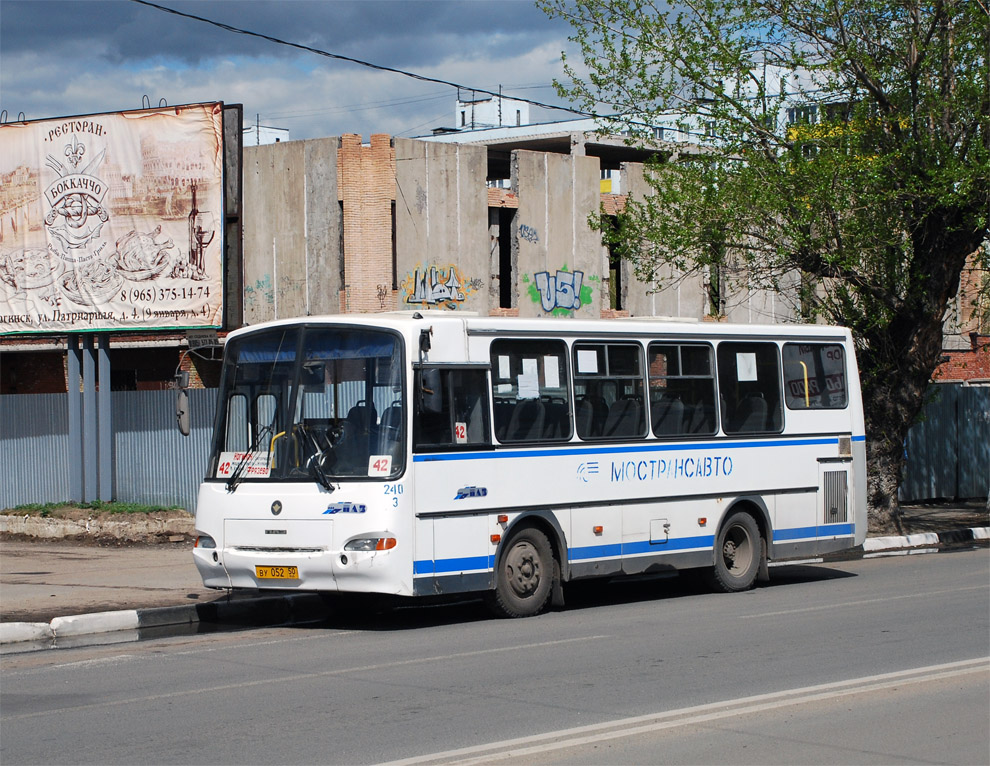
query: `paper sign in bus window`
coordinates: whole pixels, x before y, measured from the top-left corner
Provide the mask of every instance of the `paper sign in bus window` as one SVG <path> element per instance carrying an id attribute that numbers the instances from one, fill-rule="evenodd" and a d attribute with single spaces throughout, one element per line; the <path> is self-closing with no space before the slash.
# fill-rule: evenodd
<path id="1" fill-rule="evenodd" d="M 577 352 L 577 372 L 583 374 L 594 374 L 598 373 L 597 354 L 596 350 L 580 349 Z"/>
<path id="2" fill-rule="evenodd" d="M 557 356 L 544 356 L 544 370 L 545 388 L 560 388 L 560 382 L 558 360 Z"/>
<path id="3" fill-rule="evenodd" d="M 510 357 L 507 355 L 500 355 L 498 358 L 498 376 L 500 380 L 507 380 L 511 378 L 510 363 Z"/>
<path id="4" fill-rule="evenodd" d="M 737 375 L 738 382 L 754 382 L 758 380 L 756 358 L 756 354 L 752 352 L 736 353 Z"/>
<path id="5" fill-rule="evenodd" d="M 369 457 L 368 476 L 388 476 L 391 472 L 391 455 L 373 455 Z"/>
<path id="6" fill-rule="evenodd" d="M 534 399 L 539 397 L 539 385 L 537 361 L 535 358 L 529 359 L 522 359 L 522 372 L 518 377 L 518 388 L 517 399 Z"/>

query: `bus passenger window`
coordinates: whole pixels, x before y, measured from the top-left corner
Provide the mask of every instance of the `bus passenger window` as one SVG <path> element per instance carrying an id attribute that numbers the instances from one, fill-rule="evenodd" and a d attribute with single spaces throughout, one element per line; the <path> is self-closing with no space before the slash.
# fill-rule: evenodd
<path id="1" fill-rule="evenodd" d="M 567 375 L 566 345 L 561 341 L 527 340 L 506 339 L 493 341 L 491 348 L 491 359 L 493 379 L 494 418 L 495 435 L 499 442 L 550 441 L 568 441 L 572 432 Z"/>
<path id="2" fill-rule="evenodd" d="M 578 435 L 581 439 L 642 437 L 646 430 L 641 346 L 633 343 L 585 343 L 574 344 L 574 365 L 575 415 Z"/>
<path id="3" fill-rule="evenodd" d="M 792 410 L 811 409 L 841 409 L 846 407 L 848 400 L 843 346 L 835 344 L 807 343 L 786 343 L 783 348 L 785 399 L 787 407 Z"/>
<path id="4" fill-rule="evenodd" d="M 490 442 L 488 419 L 487 378 L 486 370 L 457 368 L 453 369 L 425 368 L 416 372 L 414 440 L 416 449 L 433 449 L 488 446 Z"/>
<path id="5" fill-rule="evenodd" d="M 695 434 L 714 434 L 716 429 L 715 384 L 711 347 L 706 344 L 684 344 L 652 343 L 649 347 L 649 380 L 650 418 L 653 434 L 659 437 Z"/>
<path id="6" fill-rule="evenodd" d="M 755 342 L 722 342 L 717 349 L 718 381 L 723 430 L 727 433 L 776 433 L 781 431 L 783 423 L 780 383 L 780 363 L 776 344 Z"/>

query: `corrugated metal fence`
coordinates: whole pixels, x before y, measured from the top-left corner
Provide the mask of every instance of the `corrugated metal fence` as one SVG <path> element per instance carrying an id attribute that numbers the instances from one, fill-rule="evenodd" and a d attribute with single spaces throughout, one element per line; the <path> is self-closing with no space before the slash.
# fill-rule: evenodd
<path id="1" fill-rule="evenodd" d="M 924 408 L 920 421 L 911 428 L 906 443 L 906 463 L 898 498 L 903 502 L 945 499 L 987 498 L 990 491 L 990 387 L 949 384 L 933 384 L 929 392 L 929 400 Z"/>
<path id="2" fill-rule="evenodd" d="M 114 496 L 121 501 L 149 504 L 178 505 L 194 511 L 197 491 L 205 469 L 215 408 L 216 390 L 195 389 L 189 391 L 192 428 L 189 438 L 180 435 L 175 422 L 175 393 L 171 391 L 131 391 L 113 392 L 111 399 L 114 435 Z M 68 402 L 65 394 L 0 396 L 0 509 L 27 503 L 60 502 L 70 497 L 69 466 Z"/>
<path id="3" fill-rule="evenodd" d="M 112 396 L 115 458 L 115 496 L 119 501 L 181 506 L 194 511 L 198 485 L 204 473 L 215 406 L 215 390 L 189 390 L 192 433 L 183 438 L 175 427 L 175 394 L 171 391 L 114 392 Z M 906 444 L 907 460 L 899 498 L 903 502 L 937 499 L 984 498 L 990 490 L 990 388 L 939 384 L 934 389 L 921 421 L 912 428 Z M 0 509 L 27 503 L 59 502 L 70 497 L 67 398 L 64 394 L 0 396 Z"/>

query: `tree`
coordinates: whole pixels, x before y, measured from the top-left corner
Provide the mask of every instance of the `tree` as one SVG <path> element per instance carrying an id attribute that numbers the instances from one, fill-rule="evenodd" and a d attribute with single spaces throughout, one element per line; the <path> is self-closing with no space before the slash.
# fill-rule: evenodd
<path id="1" fill-rule="evenodd" d="M 990 204 L 990 20 L 985 0 L 684 0 L 670 5 L 639 0 L 542 0 L 544 11 L 571 22 L 584 68 L 564 62 L 569 81 L 557 89 L 588 111 L 615 110 L 637 141 L 652 135 L 643 130 L 678 118 L 683 128 L 712 136 L 707 152 L 685 161 L 652 164 L 649 198 L 631 203 L 608 235 L 647 280 L 666 264 L 685 269 L 722 267 L 728 257 L 740 263 L 756 285 L 778 289 L 792 283 L 802 317 L 850 326 L 856 338 L 866 414 L 870 523 L 872 530 L 898 529 L 897 499 L 906 433 L 918 414 L 942 351 L 943 321 L 968 257 L 987 267 L 988 208 Z"/>

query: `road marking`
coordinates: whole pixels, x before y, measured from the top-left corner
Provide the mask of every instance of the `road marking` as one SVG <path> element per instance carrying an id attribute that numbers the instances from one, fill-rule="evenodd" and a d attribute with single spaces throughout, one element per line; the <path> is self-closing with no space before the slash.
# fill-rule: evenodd
<path id="1" fill-rule="evenodd" d="M 417 766 L 421 764 L 442 764 L 446 766 L 469 766 L 509 759 L 520 762 L 539 754 L 674 728 L 687 726 L 790 706 L 822 701 L 910 684 L 921 683 L 975 673 L 990 672 L 990 657 L 967 660 L 793 689 L 624 719 L 567 729 L 482 745 L 423 755 L 384 763 L 378 766 Z"/>
<path id="2" fill-rule="evenodd" d="M 269 686 L 282 683 L 294 683 L 299 681 L 373 671 L 434 662 L 447 662 L 451 660 L 509 652 L 531 651 L 536 648 L 557 646 L 579 642 L 592 641 L 613 638 L 607 634 L 507 646 L 401 660 L 315 672 L 298 673 L 277 677 L 157 694 L 145 695 L 123 699 L 67 706 L 11 716 L 0 715 L 0 721 L 15 721 L 49 715 L 58 715 L 65 712 L 106 707 L 112 707 L 177 698 L 206 693 L 224 692 L 260 686 Z"/>
<path id="3" fill-rule="evenodd" d="M 128 654 L 120 654 L 107 657 L 97 658 L 59 664 L 51 666 L 51 669 L 81 669 L 108 664 L 114 664 L 136 658 L 138 655 Z"/>
<path id="4" fill-rule="evenodd" d="M 769 617 L 791 614 L 795 614 L 839 608 L 889 602 L 895 600 L 925 598 L 924 597 L 958 593 L 971 590 L 981 590 L 990 589 L 990 584 L 984 585 L 967 586 L 961 587 L 879 598 L 845 602 L 784 610 L 745 615 L 739 615 L 739 619 L 749 619 Z"/>

